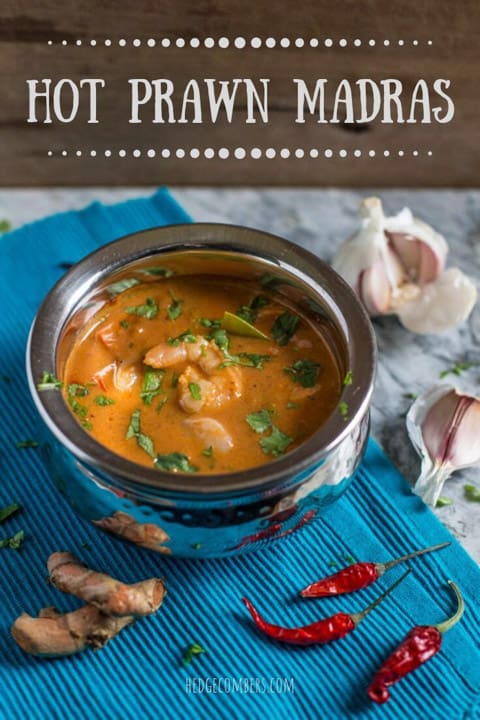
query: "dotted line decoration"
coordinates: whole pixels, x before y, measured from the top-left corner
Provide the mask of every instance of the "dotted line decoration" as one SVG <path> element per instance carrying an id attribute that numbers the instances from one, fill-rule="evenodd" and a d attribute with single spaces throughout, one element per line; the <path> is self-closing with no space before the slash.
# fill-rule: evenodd
<path id="1" fill-rule="evenodd" d="M 198 48 L 203 47 L 209 49 L 217 47 L 223 49 L 232 48 L 239 49 L 251 48 L 256 49 L 263 47 L 270 49 L 277 47 L 284 49 L 291 47 L 302 48 L 306 46 L 317 48 L 322 45 L 327 48 L 338 47 L 344 48 L 348 46 L 359 47 L 363 46 L 374 47 L 378 44 L 385 47 L 398 46 L 402 47 L 407 46 L 434 45 L 431 39 L 425 41 L 400 39 L 396 40 L 384 39 L 385 40 L 366 39 L 362 40 L 358 38 L 351 40 L 344 38 L 337 40 L 330 38 L 321 39 L 317 38 L 298 38 L 292 39 L 285 37 L 278 39 L 271 37 L 266 38 L 254 37 L 249 40 L 241 36 L 233 38 L 221 37 L 216 39 L 209 37 L 202 39 L 195 37 L 187 39 L 180 37 L 173 39 L 167 37 L 142 39 L 138 38 L 128 41 L 124 38 L 113 40 L 108 38 L 103 40 L 91 39 L 63 40 L 59 41 L 47 40 L 47 46 L 60 45 L 89 46 L 93 47 L 102 45 L 108 47 L 116 46 L 123 47 L 132 46 L 137 48 L 143 45 L 152 48 L 158 47 L 167 48 L 173 47 L 180 48 Z"/>
<path id="2" fill-rule="evenodd" d="M 180 159 L 188 158 L 198 159 L 202 156 L 207 159 L 220 159 L 225 160 L 231 157 L 241 161 L 247 158 L 258 159 L 264 158 L 271 159 L 279 158 L 286 159 L 293 157 L 297 159 L 311 158 L 316 159 L 322 156 L 328 159 L 335 157 L 345 158 L 350 155 L 356 158 L 365 157 L 373 158 L 378 156 L 388 157 L 393 156 L 404 157 L 410 155 L 414 157 L 425 155 L 432 158 L 433 152 L 429 150 L 422 153 L 418 150 L 408 151 L 402 150 L 390 150 L 386 149 L 382 151 L 368 150 L 363 151 L 358 149 L 351 151 L 345 149 L 333 150 L 329 148 L 322 150 L 315 148 L 308 149 L 300 148 L 293 149 L 283 148 L 279 149 L 271 148 L 262 149 L 257 147 L 248 150 L 242 147 L 231 149 L 222 147 L 217 149 L 209 148 L 202 150 L 195 148 L 188 150 L 181 148 L 172 149 L 166 148 L 158 150 L 151 148 L 143 151 L 139 149 L 114 151 L 107 149 L 100 151 L 93 149 L 89 151 L 75 150 L 47 151 L 47 157 L 101 157 L 110 158 L 115 157 L 124 158 L 128 157 L 139 158 L 143 156 L 150 158 L 160 157 L 165 160 L 173 157 Z"/>

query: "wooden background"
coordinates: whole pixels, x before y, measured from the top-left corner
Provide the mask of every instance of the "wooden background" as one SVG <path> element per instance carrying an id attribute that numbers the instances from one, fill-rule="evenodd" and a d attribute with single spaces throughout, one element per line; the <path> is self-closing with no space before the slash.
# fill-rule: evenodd
<path id="1" fill-rule="evenodd" d="M 336 0 L 280 0 L 266 2 L 258 0 L 115 0 L 64 0 L 60 2 L 31 0 L 2 0 L 0 7 L 0 182 L 3 186 L 40 185 L 158 184 L 402 186 L 479 186 L 480 147 L 480 42 L 480 0 Z M 449 78 L 456 109 L 455 119 L 447 125 L 383 125 L 378 121 L 366 126 L 318 125 L 313 118 L 302 125 L 295 124 L 296 98 L 292 77 L 313 81 L 324 76 L 333 86 L 342 79 L 398 77 L 410 91 L 417 79 Z M 169 125 L 129 125 L 129 77 L 171 78 L 180 92 L 190 78 L 270 78 L 270 124 L 246 125 L 242 114 L 232 123 Z M 27 78 L 63 78 L 102 77 L 108 82 L 99 102 L 99 125 L 86 125 L 84 112 L 72 124 L 27 125 Z M 319 148 L 320 158 L 260 160 L 161 159 L 161 148 L 240 148 Z M 161 48 L 161 38 L 216 38 L 254 37 L 320 39 L 319 47 L 259 49 Z M 324 148 L 348 150 L 347 158 L 323 158 Z M 148 147 L 158 151 L 154 160 L 143 156 Z M 333 38 L 334 48 L 324 48 L 324 38 Z M 155 48 L 146 47 L 148 37 L 158 40 Z M 143 152 L 141 159 L 130 155 L 136 147 Z M 127 158 L 118 158 L 118 149 L 127 149 Z M 141 48 L 132 47 L 134 38 L 142 39 Z M 361 149 L 362 158 L 353 158 L 353 149 Z M 348 40 L 347 48 L 337 46 L 340 38 Z M 363 40 L 360 48 L 352 46 L 355 38 Z M 112 150 L 112 158 L 103 157 L 104 149 Z M 73 156 L 76 149 L 84 151 L 81 159 Z M 58 155 L 63 148 L 70 154 L 65 159 Z M 122 37 L 128 42 L 125 48 L 117 44 Z M 111 48 L 103 45 L 106 38 L 113 40 Z M 98 150 L 95 159 L 88 156 L 91 149 Z M 96 47 L 86 46 L 92 38 L 97 41 Z M 369 149 L 377 152 L 374 158 L 367 157 Z M 368 45 L 368 39 L 376 40 L 375 48 Z M 384 158 L 384 149 L 390 150 L 392 156 Z M 46 157 L 49 149 L 55 151 L 54 157 Z"/>

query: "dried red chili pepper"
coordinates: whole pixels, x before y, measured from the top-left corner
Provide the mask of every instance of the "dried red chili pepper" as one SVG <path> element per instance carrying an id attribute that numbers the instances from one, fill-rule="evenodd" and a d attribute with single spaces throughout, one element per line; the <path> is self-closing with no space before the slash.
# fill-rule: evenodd
<path id="1" fill-rule="evenodd" d="M 403 677 L 418 668 L 436 654 L 440 650 L 443 633 L 452 628 L 462 617 L 464 610 L 464 602 L 459 589 L 453 581 L 447 581 L 457 597 L 457 609 L 454 615 L 442 623 L 432 626 L 417 626 L 410 631 L 400 645 L 388 658 L 376 673 L 368 689 L 368 695 L 375 703 L 384 703 L 390 698 L 388 688 Z"/>
<path id="2" fill-rule="evenodd" d="M 355 629 L 362 619 L 383 601 L 406 577 L 412 571 L 409 569 L 379 597 L 361 612 L 349 614 L 341 612 L 306 626 L 293 628 L 287 628 L 269 623 L 264 620 L 250 601 L 246 597 L 242 598 L 252 617 L 257 627 L 268 636 L 279 641 L 300 645 L 323 644 L 342 638 Z"/>
<path id="3" fill-rule="evenodd" d="M 387 571 L 399 564 L 415 557 L 441 549 L 451 544 L 450 541 L 413 552 L 386 563 L 360 562 L 351 565 L 337 572 L 309 585 L 300 592 L 302 597 L 321 597 L 345 594 L 365 588 L 374 582 Z"/>

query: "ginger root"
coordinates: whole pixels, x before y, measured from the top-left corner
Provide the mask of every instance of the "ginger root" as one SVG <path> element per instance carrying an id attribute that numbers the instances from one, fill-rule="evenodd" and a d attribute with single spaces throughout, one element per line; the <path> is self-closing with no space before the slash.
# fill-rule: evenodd
<path id="1" fill-rule="evenodd" d="M 37 618 L 24 613 L 17 618 L 11 629 L 13 638 L 24 651 L 37 656 L 50 657 L 70 655 L 81 651 L 88 647 L 99 649 L 138 617 L 154 613 L 160 606 L 166 593 L 163 579 L 153 578 L 131 585 L 126 585 L 107 575 L 88 569 L 72 553 L 56 552 L 51 555 L 48 562 L 51 583 L 63 592 L 68 592 L 87 601 L 88 604 L 73 612 L 61 614 L 52 606 L 41 610 Z"/>
<path id="2" fill-rule="evenodd" d="M 116 535 L 141 547 L 166 554 L 171 554 L 171 549 L 162 544 L 170 540 L 169 535 L 159 526 L 153 523 L 139 523 L 130 515 L 122 511 L 117 511 L 111 516 L 92 521 L 93 524 L 112 534 Z"/>
<path id="3" fill-rule="evenodd" d="M 47 565 L 50 577 L 50 582 L 58 589 L 66 593 L 70 593 L 94 606 L 104 614 L 123 617 L 128 616 L 140 617 L 152 614 L 158 610 L 165 595 L 164 579 L 152 578 L 130 585 L 125 584 L 105 574 L 91 570 L 87 567 L 71 553 L 63 552 L 56 552 L 51 555 Z"/>
<path id="4" fill-rule="evenodd" d="M 125 627 L 135 620 L 134 616 L 112 617 L 104 614 L 97 608 L 92 605 L 87 605 L 77 610 L 66 614 L 60 614 L 52 607 L 42 609 L 37 619 L 25 613 L 16 619 L 11 631 L 16 643 L 26 652 L 38 656 L 49 657 L 70 655 L 81 651 L 90 646 L 97 649 L 102 647 Z"/>

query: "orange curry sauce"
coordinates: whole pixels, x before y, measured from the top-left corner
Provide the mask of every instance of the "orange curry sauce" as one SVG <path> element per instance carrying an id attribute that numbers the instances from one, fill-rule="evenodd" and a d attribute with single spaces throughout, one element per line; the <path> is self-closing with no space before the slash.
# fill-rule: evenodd
<path id="1" fill-rule="evenodd" d="M 98 442 L 132 461 L 164 470 L 215 473 L 236 471 L 264 464 L 293 448 L 318 429 L 337 407 L 343 382 L 333 354 L 314 324 L 280 296 L 253 283 L 214 276 L 173 278 L 137 285 L 117 295 L 88 322 L 77 338 L 65 366 L 63 393 L 76 417 Z M 221 325 L 225 310 L 239 315 L 268 338 L 244 336 L 245 326 Z"/>

